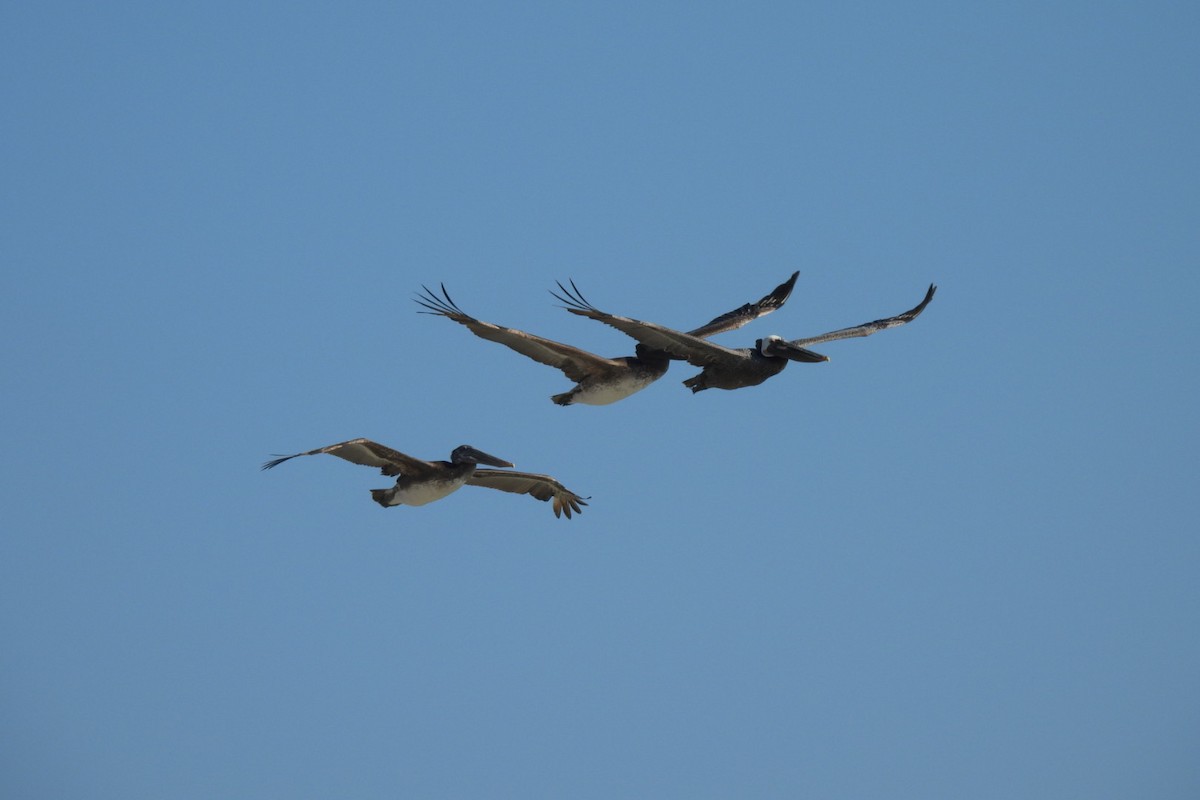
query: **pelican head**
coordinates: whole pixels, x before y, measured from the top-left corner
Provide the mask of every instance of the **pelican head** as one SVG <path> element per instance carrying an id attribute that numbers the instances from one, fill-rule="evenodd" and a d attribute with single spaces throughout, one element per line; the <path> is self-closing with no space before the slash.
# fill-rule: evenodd
<path id="1" fill-rule="evenodd" d="M 514 464 L 479 450 L 469 445 L 464 444 L 454 449 L 451 455 L 451 462 L 456 465 L 463 464 L 485 464 L 497 467 L 514 467 Z"/>
<path id="2" fill-rule="evenodd" d="M 794 361 L 806 363 L 816 363 L 828 361 L 829 357 L 792 344 L 778 335 L 771 335 L 756 341 L 756 348 L 762 356 L 770 358 L 783 358 Z"/>

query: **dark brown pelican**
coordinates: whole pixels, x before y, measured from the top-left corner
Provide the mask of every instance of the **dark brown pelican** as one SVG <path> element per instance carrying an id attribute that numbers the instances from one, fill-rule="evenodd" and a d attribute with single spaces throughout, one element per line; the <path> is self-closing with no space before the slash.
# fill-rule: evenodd
<path id="1" fill-rule="evenodd" d="M 635 339 L 643 346 L 655 349 L 703 368 L 702 372 L 682 382 L 695 393 L 709 388 L 732 389 L 757 385 L 783 370 L 789 361 L 814 363 L 829 360 L 827 356 L 809 350 L 804 346 L 841 339 L 865 336 L 910 322 L 920 314 L 933 298 L 937 287 L 931 284 L 924 299 L 915 307 L 899 315 L 806 338 L 785 340 L 776 335 L 757 340 L 753 348 L 730 349 L 710 342 L 703 338 L 673 330 L 656 324 L 613 315 L 600 311 L 587 302 L 572 281 L 570 290 L 559 283 L 562 295 L 554 294 L 571 313 L 595 319 L 624 332 Z"/>
<path id="2" fill-rule="evenodd" d="M 502 344 L 536 361 L 559 369 L 577 385 L 570 391 L 552 396 L 552 401 L 564 406 L 576 403 L 604 405 L 626 398 L 659 379 L 666 371 L 673 356 L 656 347 L 638 343 L 634 356 L 604 358 L 574 347 L 517 330 L 478 320 L 461 311 L 441 285 L 441 297 L 426 287 L 416 302 L 428 310 L 423 312 L 444 316 L 466 327 L 479 337 Z M 797 272 L 757 302 L 746 304 L 715 319 L 688 334 L 699 339 L 738 328 L 781 307 L 787 300 L 798 276 Z"/>
<path id="3" fill-rule="evenodd" d="M 507 470 L 476 469 L 479 463 L 500 467 L 513 467 L 513 464 L 466 445 L 455 448 L 449 461 L 426 461 L 414 458 L 367 439 L 359 438 L 305 452 L 276 458 L 263 464 L 261 469 L 270 469 L 294 457 L 322 454 L 330 454 L 359 465 L 379 467 L 383 475 L 397 477 L 395 487 L 371 490 L 372 498 L 383 507 L 406 504 L 417 506 L 440 500 L 465 485 L 481 486 L 519 494 L 528 494 L 541 501 L 553 500 L 553 510 L 556 517 L 565 514 L 568 519 L 586 504 L 585 499 L 572 492 L 550 476 Z"/>

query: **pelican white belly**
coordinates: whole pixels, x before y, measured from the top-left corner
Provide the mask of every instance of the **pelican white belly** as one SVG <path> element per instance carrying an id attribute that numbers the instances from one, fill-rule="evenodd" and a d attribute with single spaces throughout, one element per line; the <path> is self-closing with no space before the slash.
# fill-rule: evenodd
<path id="1" fill-rule="evenodd" d="M 607 405 L 626 398 L 650 385 L 658 379 L 658 375 L 627 374 L 620 379 L 603 383 L 595 383 L 581 388 L 573 396 L 573 402 L 592 405 Z"/>
<path id="2" fill-rule="evenodd" d="M 465 484 L 466 476 L 459 479 L 435 481 L 426 481 L 403 487 L 398 487 L 392 499 L 392 505 L 405 504 L 403 505 L 419 506 L 439 500 L 455 492 Z"/>

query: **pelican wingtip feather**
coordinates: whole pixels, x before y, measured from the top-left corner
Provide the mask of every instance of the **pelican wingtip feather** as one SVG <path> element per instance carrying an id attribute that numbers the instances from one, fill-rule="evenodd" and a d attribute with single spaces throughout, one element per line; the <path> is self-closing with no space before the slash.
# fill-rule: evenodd
<path id="1" fill-rule="evenodd" d="M 556 518 L 560 518 L 564 514 L 568 520 L 572 518 L 572 513 L 582 514 L 582 506 L 588 506 L 587 500 L 591 497 L 584 498 L 574 495 L 564 496 L 555 494 L 553 501 L 553 510 Z"/>
<path id="2" fill-rule="evenodd" d="M 472 319 L 459 308 L 449 295 L 444 283 L 439 284 L 441 291 L 441 297 L 422 283 L 421 288 L 425 294 L 417 293 L 413 301 L 427 310 L 417 312 L 455 318 Z"/>
<path id="3" fill-rule="evenodd" d="M 598 311 L 582 294 L 572 279 L 568 279 L 570 290 L 560 281 L 555 280 L 562 294 L 550 290 L 551 295 L 564 304 L 564 308 L 575 312 L 584 311 Z"/>

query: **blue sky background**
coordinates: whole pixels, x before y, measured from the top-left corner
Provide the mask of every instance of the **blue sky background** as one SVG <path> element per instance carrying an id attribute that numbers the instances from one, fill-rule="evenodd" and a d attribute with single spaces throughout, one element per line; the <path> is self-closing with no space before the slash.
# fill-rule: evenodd
<path id="1" fill-rule="evenodd" d="M 6 3 L 0 31 L 4 115 L 0 300 L 4 531 L 0 546 L 0 794 L 17 798 L 448 797 L 1194 798 L 1200 790 L 1200 538 L 1196 535 L 1198 290 L 1200 286 L 1200 13 L 1194 3 L 790 3 L 68 4 Z M 692 395 L 678 384 L 695 370 L 676 364 L 660 383 L 614 407 L 556 407 L 547 398 L 570 387 L 563 376 L 416 310 L 413 291 L 443 280 L 466 312 L 613 356 L 633 352 L 626 336 L 558 309 L 545 290 L 569 277 L 602 309 L 685 328 L 761 295 L 799 268 L 801 277 L 785 309 L 719 341 L 740 347 L 769 332 L 794 338 L 901 312 L 937 282 L 935 302 L 909 327 L 823 347 L 831 363 L 793 366 L 759 388 Z M 302 459 L 262 474 L 263 459 L 360 436 L 430 459 L 466 441 L 593 496 L 585 514 L 567 523 L 531 499 L 469 488 L 434 506 L 380 510 L 366 494 L 387 479 L 333 458 Z"/>

